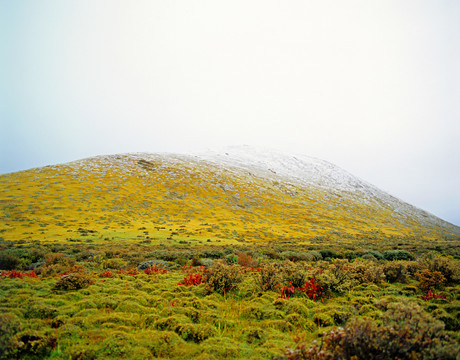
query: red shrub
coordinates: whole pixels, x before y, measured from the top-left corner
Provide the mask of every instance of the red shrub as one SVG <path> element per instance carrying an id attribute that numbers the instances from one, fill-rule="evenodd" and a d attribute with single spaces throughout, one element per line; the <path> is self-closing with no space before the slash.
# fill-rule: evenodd
<path id="1" fill-rule="evenodd" d="M 195 286 L 200 285 L 202 282 L 203 273 L 193 273 L 195 274 L 190 274 L 183 279 L 182 283 L 178 283 L 178 285 L 193 286 L 191 285 Z"/>
<path id="2" fill-rule="evenodd" d="M 198 266 L 196 267 L 184 265 L 183 267 L 182 265 L 182 271 L 186 274 L 187 274 L 182 281 L 183 282 L 178 283 L 178 285 L 191 286 L 195 286 L 200 285 L 203 281 L 203 276 L 206 272 L 206 267 L 202 266 Z"/>
<path id="3" fill-rule="evenodd" d="M 292 282 L 290 282 L 289 286 L 283 286 L 281 287 L 280 283 L 277 287 L 281 288 L 280 289 L 280 294 L 279 298 L 288 299 L 289 299 L 292 294 L 294 294 L 295 290 L 294 285 L 293 287 Z"/>
<path id="4" fill-rule="evenodd" d="M 186 273 L 190 271 L 188 270 L 192 269 L 192 266 L 191 265 L 183 265 L 181 268 L 183 273 L 184 272 Z"/>
<path id="5" fill-rule="evenodd" d="M 20 278 L 22 279 L 24 275 L 20 272 L 14 271 L 16 270 L 12 270 L 8 272 L 7 271 L 6 276 L 9 278 Z"/>
<path id="6" fill-rule="evenodd" d="M 37 278 L 37 273 L 36 275 L 35 271 L 31 271 L 28 273 L 22 273 L 18 271 L 14 270 L 10 270 L 12 271 L 4 272 L 0 272 L 0 276 L 5 276 L 9 278 L 18 278 L 22 279 L 24 277 Z"/>
<path id="7" fill-rule="evenodd" d="M 145 269 L 144 272 L 145 273 L 148 275 L 155 274 L 163 274 L 167 273 L 167 270 L 163 268 L 160 267 L 160 268 L 153 266 Z"/>
<path id="8" fill-rule="evenodd" d="M 254 268 L 256 267 L 241 267 L 240 269 L 241 273 L 245 274 L 249 272 L 254 273 L 258 273 L 262 270 L 261 269 L 260 267 Z"/>
<path id="9" fill-rule="evenodd" d="M 128 276 L 134 276 L 139 275 L 139 271 L 134 267 L 133 267 L 127 271 Z"/>
<path id="10" fill-rule="evenodd" d="M 322 290 L 323 289 L 321 285 L 313 278 L 312 278 L 308 281 L 306 281 L 303 287 L 298 288 L 299 291 L 303 293 L 311 299 L 313 300 L 321 296 Z"/>
<path id="11" fill-rule="evenodd" d="M 27 273 L 22 274 L 27 277 L 33 278 L 37 278 L 37 275 L 33 269 L 32 271 L 31 271 L 28 273 Z"/>
<path id="12" fill-rule="evenodd" d="M 112 276 L 112 272 L 110 271 L 107 271 L 100 273 L 98 276 L 102 278 L 111 278 Z"/>
<path id="13" fill-rule="evenodd" d="M 122 275 L 127 274 L 129 276 L 134 276 L 139 275 L 139 271 L 134 267 L 130 268 L 132 269 L 125 270 L 121 269 L 117 271 L 117 274 Z"/>
<path id="14" fill-rule="evenodd" d="M 428 290 L 428 291 L 423 297 L 422 295 L 422 299 L 428 301 L 434 299 L 442 299 L 446 300 L 446 296 L 441 294 L 435 294 L 432 290 Z"/>

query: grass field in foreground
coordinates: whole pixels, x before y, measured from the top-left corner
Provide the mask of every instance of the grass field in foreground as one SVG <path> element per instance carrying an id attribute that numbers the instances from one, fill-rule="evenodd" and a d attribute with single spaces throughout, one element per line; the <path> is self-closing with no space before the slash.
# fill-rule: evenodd
<path id="1" fill-rule="evenodd" d="M 95 359 L 106 358 L 147 359 L 151 358 L 206 359 L 232 358 L 237 359 L 322 359 L 329 355 L 342 356 L 337 349 L 345 349 L 361 359 L 387 351 L 388 359 L 397 356 L 402 359 L 437 358 L 455 359 L 459 351 L 460 311 L 460 279 L 458 255 L 453 247 L 432 252 L 421 246 L 417 252 L 398 249 L 377 251 L 361 248 L 346 250 L 335 248 L 312 249 L 296 244 L 227 247 L 206 245 L 186 246 L 160 246 L 144 244 L 35 244 L 3 242 L 0 254 L 0 264 L 3 269 L 0 281 L 0 359 L 22 358 L 27 359 Z M 319 343 L 326 355 L 319 355 Z"/>

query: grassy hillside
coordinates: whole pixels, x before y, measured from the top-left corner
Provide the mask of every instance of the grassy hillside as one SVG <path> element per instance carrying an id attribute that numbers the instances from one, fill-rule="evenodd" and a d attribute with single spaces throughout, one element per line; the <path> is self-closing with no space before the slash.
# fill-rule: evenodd
<path id="1" fill-rule="evenodd" d="M 5 240 L 76 241 L 89 238 L 94 241 L 137 240 L 160 242 L 220 242 L 297 241 L 307 244 L 320 244 L 327 241 L 353 242 L 357 240 L 368 241 L 377 238 L 432 240 L 454 235 L 459 228 L 423 223 L 417 217 L 395 216 L 395 209 L 378 198 L 363 199 L 359 192 L 339 192 L 323 186 L 306 186 L 276 175 L 265 177 L 241 168 L 224 166 L 194 157 L 147 154 L 130 154 L 97 157 L 71 163 L 0 175 L 0 235 Z"/>
<path id="2" fill-rule="evenodd" d="M 317 162 L 306 163 L 282 158 L 277 167 L 264 168 L 253 162 L 239 167 L 240 157 L 228 160 L 174 155 L 131 154 L 99 157 L 0 176 L 0 359 L 254 359 L 328 359 L 332 358 L 387 359 L 456 359 L 460 349 L 460 253 L 458 228 L 398 200 L 328 164 Z"/>

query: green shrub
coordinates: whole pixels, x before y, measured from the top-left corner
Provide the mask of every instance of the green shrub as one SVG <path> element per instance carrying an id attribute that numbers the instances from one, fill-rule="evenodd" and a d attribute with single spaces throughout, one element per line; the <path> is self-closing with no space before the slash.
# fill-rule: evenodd
<path id="1" fill-rule="evenodd" d="M 429 254 L 422 257 L 418 260 L 419 263 L 422 268 L 426 268 L 432 272 L 438 272 L 442 274 L 445 278 L 446 284 L 456 284 L 460 283 L 460 263 L 451 259 L 438 256 L 431 254 Z"/>
<path id="2" fill-rule="evenodd" d="M 265 323 L 268 329 L 269 328 L 275 329 L 282 332 L 291 332 L 295 330 L 295 326 L 291 323 L 285 319 L 281 319 L 279 320 L 267 320 Z"/>
<path id="3" fill-rule="evenodd" d="M 345 258 L 351 261 L 359 257 L 361 254 L 360 252 L 348 250 L 348 251 L 345 252 L 344 255 Z"/>
<path id="4" fill-rule="evenodd" d="M 103 357 L 115 357 L 120 358 L 126 357 L 133 358 L 132 350 L 132 345 L 134 341 L 133 336 L 123 331 L 117 330 L 119 331 L 113 331 L 102 343 L 102 351 Z"/>
<path id="5" fill-rule="evenodd" d="M 153 331 L 146 333 L 150 336 L 147 337 L 149 343 L 149 347 L 151 352 L 154 357 L 163 358 L 168 358 L 178 354 L 175 353 L 180 353 L 184 347 L 185 343 L 183 339 L 178 336 L 175 332 L 171 331 Z"/>
<path id="6" fill-rule="evenodd" d="M 247 343 L 252 344 L 259 345 L 265 341 L 266 337 L 266 331 L 259 327 L 250 327 L 248 328 L 244 328 L 242 332 L 243 337 Z"/>
<path id="7" fill-rule="evenodd" d="M 365 254 L 360 257 L 363 259 L 373 261 L 377 261 L 377 260 L 373 255 L 369 254 Z"/>
<path id="8" fill-rule="evenodd" d="M 383 254 L 378 251 L 372 250 L 365 250 L 364 252 L 363 250 L 362 256 L 369 255 L 373 256 L 375 259 L 379 260 L 383 260 L 384 258 Z"/>
<path id="9" fill-rule="evenodd" d="M 186 299 L 184 299 L 183 306 L 186 306 L 191 307 L 195 309 L 205 309 L 207 306 L 197 297 L 193 296 Z"/>
<path id="10" fill-rule="evenodd" d="M 14 255 L 5 253 L 0 253 L 0 270 L 11 270 L 18 269 L 21 267 L 22 263 L 21 259 L 18 257 Z"/>
<path id="11" fill-rule="evenodd" d="M 191 266 L 194 267 L 200 266 L 204 266 L 203 262 L 202 264 L 202 260 L 198 255 L 194 255 L 191 260 Z"/>
<path id="12" fill-rule="evenodd" d="M 366 273 L 370 267 L 374 265 L 373 261 L 367 260 L 361 258 L 354 261 L 351 267 L 349 267 L 350 271 L 352 274 L 353 279 L 354 279 L 360 284 L 367 282 L 366 275 Z"/>
<path id="13" fill-rule="evenodd" d="M 259 288 L 263 291 L 277 291 L 277 286 L 284 281 L 284 277 L 283 273 L 281 269 L 277 264 L 272 263 L 270 264 L 265 264 L 260 267 L 260 271 L 258 274 L 257 283 Z"/>
<path id="14" fill-rule="evenodd" d="M 259 288 L 257 283 L 257 279 L 253 276 L 245 276 L 242 281 L 238 286 L 237 292 L 236 293 L 239 299 L 250 297 L 259 291 Z"/>
<path id="15" fill-rule="evenodd" d="M 333 324 L 338 325 L 342 325 L 348 321 L 351 316 L 352 312 L 356 310 L 351 307 L 345 307 L 337 305 L 337 304 L 332 303 L 325 306 L 322 310 L 321 308 L 321 313 L 328 316 L 333 319 Z"/>
<path id="16" fill-rule="evenodd" d="M 382 282 L 385 278 L 384 270 L 382 266 L 378 265 L 374 260 L 369 260 L 359 259 L 354 261 L 353 265 L 348 267 L 352 281 L 352 285 L 361 284 L 366 284 L 371 283 L 378 284 Z"/>
<path id="17" fill-rule="evenodd" d="M 255 303 L 251 303 L 251 304 L 244 306 L 241 307 L 240 310 L 241 317 L 249 319 L 262 320 L 264 319 L 265 312 L 264 308 L 265 308 L 263 305 Z"/>
<path id="18" fill-rule="evenodd" d="M 201 260 L 202 265 L 206 267 L 207 268 L 213 267 L 212 266 L 214 261 L 213 259 L 205 258 L 203 258 L 199 259 Z"/>
<path id="19" fill-rule="evenodd" d="M 408 285 L 407 285 L 402 288 L 402 293 L 406 295 L 412 295 L 416 294 L 418 290 L 416 286 Z"/>
<path id="20" fill-rule="evenodd" d="M 100 267 L 104 269 L 116 269 L 116 270 L 120 269 L 126 265 L 128 263 L 124 260 L 119 258 L 113 258 L 109 259 L 101 261 Z"/>
<path id="21" fill-rule="evenodd" d="M 182 266 L 187 265 L 187 264 L 189 260 L 189 259 L 184 256 L 179 256 L 175 259 L 175 263 L 180 266 Z"/>
<path id="22" fill-rule="evenodd" d="M 236 288 L 241 281 L 242 281 L 243 277 L 238 266 L 232 265 L 234 266 L 228 265 L 225 262 L 216 260 L 214 262 L 212 267 L 208 269 L 204 276 L 204 281 L 206 282 L 208 291 L 212 292 L 213 291 L 224 294 Z"/>
<path id="23" fill-rule="evenodd" d="M 196 343 L 199 343 L 207 339 L 216 335 L 216 331 L 211 325 L 207 324 L 201 324 L 181 323 L 176 326 L 175 331 L 177 334 L 181 336 L 184 340 L 188 341 L 192 341 Z"/>
<path id="24" fill-rule="evenodd" d="M 44 256 L 44 252 L 37 249 L 26 249 L 17 247 L 19 248 L 10 248 L 7 252 L 1 253 L 5 255 L 10 255 L 19 259 L 20 263 L 16 265 L 13 269 L 17 269 L 21 268 L 26 269 L 30 269 L 31 264 L 38 262 L 43 260 Z M 1 254 L 0 257 L 1 260 Z"/>
<path id="25" fill-rule="evenodd" d="M 451 331 L 456 331 L 460 330 L 460 320 L 451 314 L 448 314 L 446 310 L 444 309 L 436 309 L 432 311 L 431 315 L 445 324 L 445 329 Z"/>
<path id="26" fill-rule="evenodd" d="M 285 251 L 280 254 L 280 256 L 284 259 L 289 260 L 294 262 L 299 261 L 308 261 L 314 257 L 312 256 L 308 256 L 307 253 L 296 251 L 288 250 L 290 251 Z"/>
<path id="27" fill-rule="evenodd" d="M 49 305 L 40 302 L 34 301 L 30 301 L 25 307 L 25 312 L 24 317 L 27 319 L 33 318 L 44 319 L 50 319 L 55 318 L 58 314 L 58 310 L 53 307 Z"/>
<path id="28" fill-rule="evenodd" d="M 320 267 L 314 270 L 310 277 L 314 277 L 323 288 L 323 293 L 342 293 L 348 291 L 356 284 L 356 280 L 354 279 L 353 268 L 347 260 L 337 259 L 331 264 L 326 262 L 322 262 Z"/>
<path id="29" fill-rule="evenodd" d="M 289 305 L 289 300 L 285 298 L 283 298 L 279 297 L 275 299 L 272 304 L 274 306 L 278 309 L 283 309 L 288 303 Z"/>
<path id="30" fill-rule="evenodd" d="M 339 257 L 337 253 L 332 250 L 328 249 L 322 249 L 324 250 L 320 250 L 319 252 L 321 255 L 323 259 L 331 258 L 332 259 L 337 258 Z"/>
<path id="31" fill-rule="evenodd" d="M 92 282 L 91 278 L 86 275 L 82 273 L 72 273 L 65 275 L 61 276 L 54 285 L 53 290 L 76 290 L 88 287 Z"/>
<path id="32" fill-rule="evenodd" d="M 446 279 L 441 272 L 437 271 L 431 271 L 427 269 L 417 273 L 415 275 L 419 282 L 419 286 L 422 290 L 427 291 L 431 289 L 440 288 L 442 288 L 444 284 L 446 281 Z"/>
<path id="33" fill-rule="evenodd" d="M 123 300 L 119 305 L 116 310 L 120 312 L 131 313 L 136 313 L 141 314 L 145 313 L 145 308 L 141 305 L 134 301 L 130 300 Z"/>
<path id="34" fill-rule="evenodd" d="M 283 267 L 284 277 L 283 282 L 285 283 L 292 282 L 293 287 L 302 287 L 307 279 L 307 273 L 304 266 L 300 264 L 289 261 L 283 262 Z"/>
<path id="35" fill-rule="evenodd" d="M 390 283 L 396 283 L 394 282 L 405 283 L 407 280 L 407 272 L 406 267 L 404 263 L 400 261 L 396 261 L 394 262 L 389 262 L 384 265 L 383 269 L 385 276 L 385 280 Z"/>
<path id="36" fill-rule="evenodd" d="M 97 348 L 93 348 L 93 347 L 87 344 L 77 344 L 68 349 L 67 352 L 71 360 L 94 360 L 98 359 Z"/>
<path id="37" fill-rule="evenodd" d="M 18 343 L 15 337 L 16 333 L 21 329 L 21 324 L 19 319 L 16 315 L 7 313 L 5 314 L 0 314 L 0 359 L 9 359 L 13 358 L 17 351 Z"/>
<path id="38" fill-rule="evenodd" d="M 57 345 L 57 339 L 53 336 L 49 335 L 45 335 L 38 331 L 27 330 L 18 334 L 16 337 L 18 344 L 18 352 L 19 356 L 25 358 L 34 357 L 43 358 L 49 356 L 53 349 L 55 349 Z"/>
<path id="39" fill-rule="evenodd" d="M 300 328 L 304 327 L 306 323 L 306 319 L 302 316 L 296 313 L 292 313 L 292 314 L 287 315 L 285 319 L 290 323 L 296 327 Z"/>
<path id="40" fill-rule="evenodd" d="M 187 316 L 183 315 L 173 315 L 166 318 L 160 319 L 156 321 L 154 325 L 155 329 L 162 330 L 166 330 L 175 331 L 175 330 L 179 324 L 185 324 L 190 322 L 189 318 Z"/>
<path id="41" fill-rule="evenodd" d="M 316 325 L 322 327 L 330 326 L 334 325 L 334 319 L 330 315 L 325 313 L 319 312 L 320 313 L 315 313 L 313 316 L 313 320 Z"/>
<path id="42" fill-rule="evenodd" d="M 199 322 L 202 315 L 202 312 L 194 308 L 185 307 L 181 309 L 181 312 L 187 316 L 193 323 L 197 323 Z"/>
<path id="43" fill-rule="evenodd" d="M 241 345 L 234 340 L 230 338 L 226 337 L 215 337 L 207 339 L 203 342 L 201 347 L 202 353 L 199 359 L 217 359 L 234 358 L 241 354 Z"/>
<path id="44" fill-rule="evenodd" d="M 166 269 L 170 268 L 170 265 L 168 261 L 160 260 L 148 260 L 150 261 L 145 261 L 139 264 L 137 267 L 138 270 L 144 270 L 151 267 L 162 268 Z"/>
<path id="45" fill-rule="evenodd" d="M 306 261 L 319 261 L 323 259 L 323 258 L 320 252 L 316 251 L 310 251 L 306 253 Z"/>
<path id="46" fill-rule="evenodd" d="M 159 315 L 155 314 L 149 314 L 145 316 L 144 315 L 143 321 L 146 326 L 147 327 L 149 328 L 156 323 L 159 319 Z"/>
<path id="47" fill-rule="evenodd" d="M 225 258 L 228 264 L 237 264 L 238 262 L 238 257 L 237 255 L 232 253 L 233 254 L 228 254 Z"/>
<path id="48" fill-rule="evenodd" d="M 285 359 L 368 359 L 372 360 L 383 359 L 430 359 L 434 358 L 443 359 L 455 359 L 460 350 L 460 345 L 453 339 L 449 338 L 443 329 L 443 324 L 425 313 L 417 304 L 391 304 L 382 319 L 382 323 L 376 323 L 368 319 L 362 318 L 355 319 L 343 328 L 333 329 L 322 338 L 320 343 L 315 342 L 309 346 L 305 343 L 298 342 L 296 349 L 286 351 Z"/>
<path id="49" fill-rule="evenodd" d="M 275 249 L 271 248 L 267 248 L 263 250 L 263 254 L 268 258 L 273 259 L 278 259 L 280 256 L 279 252 Z"/>
<path id="50" fill-rule="evenodd" d="M 385 280 L 385 275 L 384 270 L 382 266 L 373 265 L 366 269 L 365 273 L 364 274 L 364 278 L 366 282 L 371 283 L 378 284 Z"/>
<path id="51" fill-rule="evenodd" d="M 413 260 L 414 256 L 409 252 L 405 250 L 388 250 L 383 253 L 384 258 L 391 261 L 398 260 Z"/>
<path id="52" fill-rule="evenodd" d="M 217 259 L 222 259 L 224 256 L 225 255 L 223 251 L 219 250 L 217 250 L 205 249 L 200 252 L 200 257 L 206 258 Z"/>
<path id="53" fill-rule="evenodd" d="M 319 307 L 317 303 L 307 298 L 302 298 L 292 297 L 288 300 L 283 302 L 284 303 L 279 304 L 282 309 L 287 313 L 285 314 L 292 313 L 297 313 L 304 317 L 309 317 L 312 313 L 311 309 Z M 285 299 L 276 299 L 274 303 L 278 300 L 287 300 Z"/>
<path id="54" fill-rule="evenodd" d="M 418 261 L 407 261 L 405 267 L 409 276 L 414 277 L 417 272 L 419 272 L 424 269 Z"/>

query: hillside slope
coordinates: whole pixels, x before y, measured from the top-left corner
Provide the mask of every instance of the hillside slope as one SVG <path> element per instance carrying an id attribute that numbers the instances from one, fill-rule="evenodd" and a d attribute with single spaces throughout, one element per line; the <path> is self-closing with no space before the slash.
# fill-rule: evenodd
<path id="1" fill-rule="evenodd" d="M 0 235 L 5 240 L 72 241 L 86 239 L 105 241 L 134 239 L 146 241 L 218 241 L 222 242 L 243 241 L 301 241 L 305 243 L 318 243 L 334 238 L 346 242 L 355 239 L 373 239 L 380 236 L 394 238 L 425 238 L 429 241 L 460 234 L 459 228 L 391 196 L 328 162 L 303 156 L 292 156 L 244 148 L 229 148 L 226 152 L 189 155 L 138 153 L 95 157 L 65 164 L 33 169 L 0 176 Z"/>

